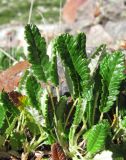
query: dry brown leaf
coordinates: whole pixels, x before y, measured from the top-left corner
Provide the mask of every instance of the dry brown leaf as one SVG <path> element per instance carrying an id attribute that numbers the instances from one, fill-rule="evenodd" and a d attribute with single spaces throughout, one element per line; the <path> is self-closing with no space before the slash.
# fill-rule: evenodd
<path id="1" fill-rule="evenodd" d="M 73 23 L 75 20 L 77 15 L 77 11 L 82 4 L 88 0 L 67 0 L 64 6 L 63 11 L 63 19 L 68 23 Z"/>
<path id="2" fill-rule="evenodd" d="M 22 74 L 30 65 L 28 62 L 29 61 L 23 61 L 21 62 L 20 62 L 9 68 L 1 73 L 0 74 L 0 90 L 1 92 L 4 88 L 4 91 L 9 92 L 13 91 L 18 85 L 19 82 Z"/>
<path id="3" fill-rule="evenodd" d="M 67 160 L 67 159 L 64 152 L 62 148 L 58 143 L 54 143 L 51 147 L 52 160 Z"/>

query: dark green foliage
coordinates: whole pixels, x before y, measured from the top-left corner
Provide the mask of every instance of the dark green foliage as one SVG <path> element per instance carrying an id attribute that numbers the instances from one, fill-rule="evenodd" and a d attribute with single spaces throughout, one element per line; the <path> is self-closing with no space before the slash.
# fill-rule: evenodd
<path id="1" fill-rule="evenodd" d="M 25 27 L 25 31 L 26 39 L 29 45 L 28 50 L 29 50 L 29 54 L 28 57 L 29 61 L 32 65 L 32 69 L 35 75 L 40 80 L 44 82 L 52 81 L 50 82 L 54 84 L 54 85 L 58 85 L 58 81 L 57 66 L 57 58 L 55 53 L 55 49 L 52 53 L 52 57 L 50 62 L 49 57 L 46 53 L 46 43 L 44 37 L 41 37 L 41 35 L 38 29 L 35 25 L 28 25 Z"/>
<path id="2" fill-rule="evenodd" d="M 26 84 L 26 89 L 29 100 L 33 107 L 34 107 L 39 110 L 40 108 L 40 102 L 39 98 L 40 98 L 42 91 L 41 93 L 41 88 L 42 88 L 40 84 L 34 76 L 31 75 L 27 77 Z"/>
<path id="3" fill-rule="evenodd" d="M 52 51 L 50 59 L 50 66 L 48 76 L 48 81 L 50 81 L 54 86 L 58 86 L 59 84 L 58 67 L 57 69 L 58 65 L 57 67 L 57 56 L 55 47 L 53 47 L 54 43 L 54 42 L 49 45 L 53 45 L 50 47 L 52 47 Z"/>
<path id="4" fill-rule="evenodd" d="M 54 130 L 54 123 L 55 125 L 54 120 L 54 114 L 53 107 L 51 101 L 52 103 L 51 99 L 48 94 L 46 90 L 44 89 L 42 93 L 43 96 L 41 98 L 41 110 L 43 118 L 43 123 L 44 121 L 43 125 L 43 129 L 47 135 L 47 142 L 45 142 L 49 144 L 54 142 L 56 136 Z M 53 98 L 54 103 L 55 102 L 55 98 Z"/>
<path id="5" fill-rule="evenodd" d="M 49 144 L 54 142 L 55 137 L 53 125 L 54 125 L 54 114 L 52 105 L 51 100 L 46 89 L 43 89 L 42 94 L 43 96 L 41 98 L 41 112 L 43 117 L 44 125 L 43 123 L 43 128 L 47 135 L 48 135 L 47 138 L 48 138 L 47 143 L 49 143 Z M 54 98 L 53 100 L 55 101 Z"/>
<path id="6" fill-rule="evenodd" d="M 90 87 L 89 86 L 91 85 L 89 81 L 90 77 L 90 71 L 88 67 L 88 60 L 87 58 L 85 46 L 86 42 L 86 37 L 84 33 L 81 33 L 74 37 L 67 34 L 64 34 L 58 37 L 55 45 L 59 54 L 60 54 L 61 59 L 66 67 L 67 67 L 67 72 L 68 72 L 67 76 L 69 75 L 73 83 L 73 90 L 75 97 L 80 95 L 87 96 L 87 93 Z"/>
<path id="7" fill-rule="evenodd" d="M 115 102 L 118 94 L 119 94 L 119 90 L 122 80 L 125 78 L 124 73 L 124 68 L 125 70 L 124 63 L 124 55 L 119 51 L 118 51 L 111 54 L 107 54 L 105 58 L 103 60 L 100 66 L 100 73 L 102 77 L 102 91 L 101 100 L 100 111 L 103 112 L 108 112 L 112 106 L 114 102 L 114 100 Z"/>
<path id="8" fill-rule="evenodd" d="M 56 113 L 54 113 L 52 101 L 50 97 L 48 97 L 47 105 L 46 116 L 46 127 L 49 129 L 53 129 L 54 121 L 54 114 Z M 53 98 L 53 101 L 55 105 L 56 99 L 57 98 Z"/>
<path id="9" fill-rule="evenodd" d="M 29 61 L 32 65 L 32 68 L 34 73 L 37 77 L 38 79 L 43 81 L 46 82 L 47 82 L 47 80 L 46 73 L 45 74 L 44 70 L 45 68 L 47 72 L 47 70 L 49 66 L 49 58 L 46 54 L 46 44 L 45 39 L 41 37 L 41 35 L 38 29 L 35 25 L 27 25 L 25 28 L 25 33 L 27 42 L 29 45 L 28 49 L 29 53 L 29 58 L 28 56 Z"/>
<path id="10" fill-rule="evenodd" d="M 96 50 L 89 58 L 89 64 L 92 64 L 92 61 L 96 60 L 98 56 L 98 58 L 96 66 L 91 74 L 92 86 L 89 88 L 92 88 L 88 91 L 90 96 L 88 97 L 88 101 L 87 106 L 86 113 L 88 125 L 89 128 L 94 124 L 96 120 L 96 115 L 98 118 L 98 111 L 97 107 L 99 104 L 99 97 L 101 93 L 101 86 L 102 88 L 101 79 L 102 79 L 100 73 L 100 64 L 101 62 L 104 58 L 106 54 L 106 45 L 100 45 Z M 97 116 L 95 113 L 97 110 Z"/>
<path id="11" fill-rule="evenodd" d="M 55 47 L 57 51 L 60 56 L 63 63 L 66 68 L 67 76 L 70 76 L 70 79 L 72 83 L 72 91 L 71 95 L 72 93 L 75 97 L 79 96 L 79 95 L 81 91 L 81 86 L 79 80 L 80 82 L 80 77 L 76 71 L 71 58 L 70 56 L 69 47 L 68 49 L 69 42 L 72 37 L 73 36 L 71 36 L 67 34 L 62 34 L 64 35 L 60 35 L 56 40 L 56 42 L 54 46 Z"/>
<path id="12" fill-rule="evenodd" d="M 77 73 L 80 77 L 80 81 L 83 91 L 83 93 L 82 93 L 84 97 L 86 96 L 91 84 L 89 80 L 91 80 L 90 75 L 90 71 L 88 67 L 88 61 L 86 53 L 86 48 L 85 50 L 86 44 L 85 46 L 86 42 L 86 37 L 84 33 L 81 33 L 76 36 L 71 38 L 67 44 L 68 44 L 68 47 L 69 51 L 72 61 L 73 64 Z"/>

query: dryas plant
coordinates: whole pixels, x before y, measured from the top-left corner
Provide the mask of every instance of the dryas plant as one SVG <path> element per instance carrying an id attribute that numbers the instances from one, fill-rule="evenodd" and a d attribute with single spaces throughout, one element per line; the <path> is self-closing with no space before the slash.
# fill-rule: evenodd
<path id="1" fill-rule="evenodd" d="M 96 50 L 90 57 L 86 53 L 86 37 L 84 33 L 80 33 L 75 36 L 65 33 L 55 38 L 52 42 L 52 48 L 50 57 L 47 53 L 47 47 L 45 39 L 41 35 L 37 27 L 29 24 L 25 28 L 25 34 L 28 45 L 28 52 L 29 50 L 28 60 L 31 64 L 31 66 L 25 74 L 21 81 L 19 92 L 26 91 L 25 99 L 28 99 L 23 102 L 23 108 L 19 111 L 24 115 L 19 118 L 25 120 L 25 124 L 21 124 L 31 130 L 30 124 L 36 125 L 39 133 L 34 133 L 32 139 L 32 143 L 26 145 L 31 149 L 26 149 L 27 154 L 41 144 L 48 144 L 59 143 L 62 147 L 67 157 L 68 157 L 74 160 L 92 159 L 98 152 L 105 150 L 110 150 L 113 154 L 113 158 L 119 158 L 117 157 L 125 158 L 125 154 L 123 154 L 123 150 L 115 151 L 114 149 L 122 146 L 124 149 L 126 144 L 126 139 L 125 135 L 126 131 L 126 109 L 121 97 L 125 95 L 125 76 L 124 72 L 125 68 L 124 61 L 124 55 L 121 51 L 117 51 L 110 53 L 106 50 L 106 46 L 102 45 L 96 49 Z M 65 80 L 69 89 L 69 93 L 60 94 L 62 82 L 61 76 L 59 72 L 58 64 L 59 58 L 64 69 Z M 1 110 L 0 124 L 1 130 L 3 123 L 7 117 L 6 115 L 5 102 L 1 99 L 1 105 L 0 110 Z M 96 65 L 92 70 L 90 66 L 97 56 L 97 61 Z M 40 136 L 37 138 L 36 134 Z M 12 119 L 12 123 L 14 123 Z"/>

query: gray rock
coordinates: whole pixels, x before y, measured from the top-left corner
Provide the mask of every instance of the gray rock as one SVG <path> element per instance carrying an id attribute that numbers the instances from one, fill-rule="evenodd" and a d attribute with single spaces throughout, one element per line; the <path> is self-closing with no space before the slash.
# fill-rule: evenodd
<path id="1" fill-rule="evenodd" d="M 102 10 L 102 16 L 103 14 L 106 18 L 107 17 L 112 20 L 118 21 L 118 18 L 120 18 L 124 16 L 125 14 L 124 15 L 126 8 L 124 1 L 125 0 L 117 0 L 119 1 L 115 0 L 105 0 L 103 1 L 102 2 L 102 7 L 101 12 Z"/>
<path id="2" fill-rule="evenodd" d="M 106 32 L 102 26 L 98 24 L 99 25 L 92 26 L 90 30 L 88 35 L 87 36 L 87 47 L 94 47 L 99 46 L 99 45 L 104 43 L 105 44 L 109 44 L 110 45 L 113 41 L 112 37 Z"/>
<path id="3" fill-rule="evenodd" d="M 126 20 L 124 21 L 114 22 L 110 21 L 105 25 L 105 29 L 107 33 L 108 32 L 114 40 L 115 42 L 117 39 L 120 40 L 126 39 Z"/>

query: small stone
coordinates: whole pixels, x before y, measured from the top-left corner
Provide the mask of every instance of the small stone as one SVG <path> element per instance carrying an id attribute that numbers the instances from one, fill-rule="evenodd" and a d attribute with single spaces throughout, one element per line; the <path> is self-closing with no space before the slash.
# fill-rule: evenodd
<path id="1" fill-rule="evenodd" d="M 114 22 L 110 21 L 105 25 L 105 29 L 111 36 L 111 38 L 112 36 L 115 41 L 118 40 L 116 39 L 121 40 L 126 39 L 126 21 L 124 20 L 122 21 Z"/>
<path id="2" fill-rule="evenodd" d="M 98 24 L 99 25 L 96 25 L 92 27 L 91 28 L 88 35 L 87 36 L 87 47 L 95 47 L 100 45 L 101 44 L 111 44 L 113 41 L 112 37 L 106 32 L 102 26 Z"/>

